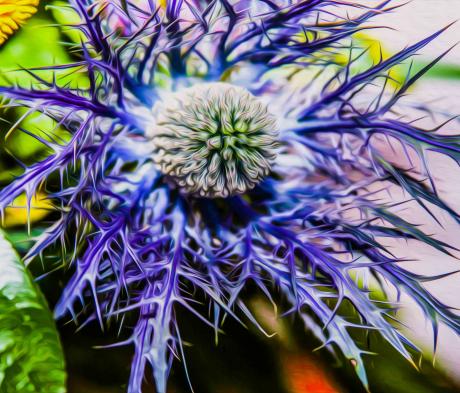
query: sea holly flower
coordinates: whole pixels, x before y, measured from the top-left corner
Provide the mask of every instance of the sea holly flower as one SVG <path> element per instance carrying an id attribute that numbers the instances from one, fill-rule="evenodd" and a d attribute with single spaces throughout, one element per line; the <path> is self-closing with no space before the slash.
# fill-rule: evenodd
<path id="1" fill-rule="evenodd" d="M 410 73 L 396 91 L 387 89 L 391 69 L 407 60 L 439 35 L 442 30 L 396 54 L 366 68 L 358 67 L 366 48 L 354 48 L 352 35 L 369 27 L 372 18 L 396 8 L 389 0 L 371 7 L 339 0 L 169 1 L 165 4 L 74 0 L 69 3 L 81 20 L 74 27 L 85 37 L 72 47 L 75 63 L 55 67 L 56 77 L 50 81 L 36 74 L 37 84 L 30 88 L 4 87 L 0 89 L 11 105 L 24 105 L 55 120 L 56 128 L 65 128 L 71 136 L 66 140 L 35 137 L 49 148 L 50 155 L 30 166 L 0 192 L 1 210 L 24 191 L 31 198 L 37 189 L 46 190 L 55 207 L 56 222 L 40 236 L 25 260 L 62 251 L 56 258 L 73 272 L 54 311 L 58 319 L 69 315 L 77 322 L 121 323 L 121 331 L 129 331 L 132 317 L 137 321 L 125 343 L 135 346 L 128 392 L 139 393 L 146 367 L 151 366 L 158 393 L 166 392 L 167 379 L 175 356 L 185 361 L 177 310 L 182 307 L 220 334 L 225 316 L 260 327 L 246 302 L 248 289 L 257 290 L 277 306 L 280 315 L 296 314 L 327 348 L 341 353 L 353 366 L 364 385 L 368 386 L 363 358 L 370 350 L 352 336 L 352 329 L 375 330 L 409 361 L 418 349 L 397 326 L 397 302 L 391 300 L 392 289 L 410 296 L 426 315 L 436 335 L 440 322 L 460 333 L 460 317 L 426 290 L 422 283 L 438 277 L 425 277 L 411 272 L 380 242 L 383 237 L 410 240 L 410 244 L 425 243 L 448 254 L 456 251 L 395 212 L 393 204 L 381 200 L 377 191 L 396 186 L 435 218 L 430 206 L 435 205 L 460 222 L 460 216 L 437 196 L 425 156 L 431 150 L 460 162 L 460 137 L 424 129 L 398 115 L 399 102 L 411 86 L 438 60 L 418 71 Z M 402 146 L 412 163 L 418 156 L 419 173 L 388 159 L 382 146 L 387 139 Z M 59 77 L 67 69 L 69 74 L 84 69 L 88 75 L 88 85 L 79 87 L 61 83 Z M 112 14 L 123 15 L 123 30 L 113 25 Z M 389 293 L 387 303 L 374 294 L 376 288 Z M 336 60 L 345 53 L 349 56 L 346 62 Z"/>
<path id="2" fill-rule="evenodd" d="M 39 0 L 0 0 L 0 45 L 4 43 L 10 35 L 11 35 L 28 19 L 36 12 L 39 4 Z"/>
<path id="3" fill-rule="evenodd" d="M 267 176 L 276 157 L 277 131 L 276 119 L 270 115 L 266 106 L 262 104 L 249 92 L 243 88 L 219 82 L 210 84 L 204 83 L 182 90 L 159 102 L 153 107 L 154 122 L 146 135 L 151 137 L 154 149 L 152 157 L 159 171 L 175 181 L 179 187 L 188 193 L 211 198 L 220 197 L 224 198 L 236 194 L 242 194 L 257 185 L 263 177 Z"/>

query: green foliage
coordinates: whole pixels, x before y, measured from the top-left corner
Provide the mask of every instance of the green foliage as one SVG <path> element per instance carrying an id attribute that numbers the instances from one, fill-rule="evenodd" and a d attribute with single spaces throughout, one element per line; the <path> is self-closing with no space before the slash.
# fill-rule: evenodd
<path id="1" fill-rule="evenodd" d="M 50 14 L 42 11 L 27 22 L 21 29 L 0 48 L 0 85 L 6 85 L 17 84 L 23 87 L 29 87 L 31 83 L 37 85 L 37 82 L 33 75 L 25 70 L 32 70 L 37 75 L 50 82 L 53 81 L 53 72 L 48 69 L 38 70 L 38 68 L 68 64 L 72 60 L 67 47 L 63 44 L 64 39 L 61 34 L 61 29 L 55 26 L 55 22 L 50 18 Z M 63 85 L 70 82 L 72 87 L 83 87 L 87 86 L 87 79 L 85 71 L 81 69 L 78 72 L 66 70 L 54 74 L 57 83 Z"/>
<path id="2" fill-rule="evenodd" d="M 427 73 L 427 77 L 442 79 L 451 80 L 460 80 L 460 66 L 457 64 L 440 63 L 434 67 Z M 419 68 L 426 65 L 423 62 Z"/>
<path id="3" fill-rule="evenodd" d="M 46 302 L 11 246 L 0 232 L 0 362 L 0 393 L 65 393 L 65 380 L 64 361 L 60 341 L 50 312 Z"/>
<path id="4" fill-rule="evenodd" d="M 24 87 L 37 85 L 35 75 L 50 82 L 54 80 L 61 86 L 68 85 L 75 87 L 86 87 L 88 83 L 86 74 L 83 70 L 75 68 L 54 73 L 45 67 L 69 64 L 72 60 L 69 51 L 63 43 L 64 39 L 61 34 L 61 29 L 57 28 L 49 13 L 42 10 L 32 18 L 12 37 L 0 49 L 0 85 L 18 85 Z M 33 136 L 18 130 L 19 127 L 26 129 L 33 135 L 37 135 L 46 140 L 50 140 L 50 136 L 41 130 L 54 130 L 53 137 L 66 138 L 65 132 L 60 128 L 56 128 L 55 122 L 47 116 L 36 114 L 25 116 L 29 109 L 23 108 L 11 108 L 6 110 L 0 108 L 0 118 L 7 120 L 0 122 L 0 137 L 5 139 L 1 142 L 11 154 L 23 160 L 30 158 L 36 159 L 38 154 L 42 156 L 47 154 L 45 146 L 36 140 Z M 5 171 L 0 161 L 0 181 L 4 181 L 11 177 L 9 172 Z M 14 123 L 18 127 L 12 132 L 11 127 Z M 33 70 L 33 74 L 25 70 Z M 43 66 L 46 69 L 40 70 Z M 17 123 L 18 119 L 22 120 Z"/>

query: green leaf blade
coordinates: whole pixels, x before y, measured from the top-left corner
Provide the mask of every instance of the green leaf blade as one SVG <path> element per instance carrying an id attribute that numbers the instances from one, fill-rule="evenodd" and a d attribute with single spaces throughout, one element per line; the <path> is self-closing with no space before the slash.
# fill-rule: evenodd
<path id="1" fill-rule="evenodd" d="M 12 247 L 0 232 L 0 393 L 65 393 L 65 382 L 64 359 L 60 342 L 51 314 L 43 297 L 22 264 Z"/>

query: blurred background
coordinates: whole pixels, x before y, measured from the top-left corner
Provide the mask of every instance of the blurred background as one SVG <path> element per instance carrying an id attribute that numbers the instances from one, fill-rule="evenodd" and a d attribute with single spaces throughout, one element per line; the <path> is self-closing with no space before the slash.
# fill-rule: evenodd
<path id="1" fill-rule="evenodd" d="M 270 338 L 230 321 L 224 327 L 225 333 L 215 346 L 213 332 L 186 314 L 181 315 L 188 370 L 196 393 L 302 393 L 365 392 L 354 372 L 352 365 L 324 349 L 314 351 L 321 343 L 304 331 L 300 323 L 293 318 L 278 319 L 273 316 L 272 307 L 249 289 L 252 307 L 266 331 L 277 334 Z M 441 325 L 437 355 L 433 356 L 431 327 L 407 299 L 403 299 L 403 306 L 399 315 L 407 324 L 407 332 L 428 352 L 425 360 L 420 359 L 418 371 L 373 334 L 356 334 L 356 340 L 380 356 L 366 356 L 371 391 L 375 393 L 427 393 L 460 391 L 460 339 Z M 132 354 L 130 348 L 96 349 L 117 340 L 117 329 L 113 327 L 102 333 L 96 325 L 87 326 L 76 333 L 75 325 L 59 322 L 67 365 L 69 393 L 124 393 Z M 66 63 L 72 60 L 68 48 L 62 43 L 69 40 L 66 30 L 57 28 L 52 8 L 44 8 L 49 2 L 42 2 L 39 10 L 23 27 L 0 46 L 0 84 L 30 85 L 33 79 L 26 72 L 13 70 Z M 414 0 L 401 8 L 375 19 L 374 24 L 388 26 L 360 38 L 364 44 L 373 45 L 380 40 L 384 50 L 391 54 L 460 18 L 460 0 Z M 411 101 L 429 104 L 440 111 L 460 115 L 460 46 L 452 50 L 411 93 Z M 32 137 L 20 132 L 9 134 L 9 123 L 18 121 L 25 112 L 24 108 L 0 109 L 0 178 L 0 188 L 21 171 L 20 165 L 11 157 L 16 156 L 23 162 L 31 163 L 48 153 Z M 39 196 L 33 203 L 32 228 L 28 234 L 25 210 L 20 208 L 24 201 L 18 200 L 7 212 L 4 225 L 10 239 L 23 253 L 30 245 L 30 238 L 47 226 L 48 204 Z M 421 274 L 439 274 L 458 269 L 459 261 L 427 248 L 396 243 L 390 245 L 395 252 L 418 260 L 405 266 Z M 434 155 L 429 159 L 441 193 L 460 212 L 460 171 L 451 162 Z M 460 24 L 456 23 L 415 59 L 420 64 L 426 64 L 457 42 L 460 36 Z M 430 284 L 430 289 L 445 303 L 460 308 L 460 273 Z M 420 215 L 420 224 L 444 241 L 460 248 L 458 229 L 440 213 L 443 228 Z M 63 272 L 56 272 L 39 281 L 51 307 L 56 300 L 64 277 Z M 189 388 L 181 362 L 175 362 L 169 389 L 171 393 L 189 392 Z M 41 134 L 49 125 L 49 119 L 37 117 L 28 119 L 27 129 Z M 85 76 L 77 73 L 62 83 L 85 84 Z M 34 264 L 32 269 L 37 276 L 43 274 L 42 267 Z M 154 392 L 151 381 L 146 380 L 146 392 Z M 417 210 L 400 212 L 417 218 Z M 364 4 L 376 4 L 374 0 L 360 0 Z"/>

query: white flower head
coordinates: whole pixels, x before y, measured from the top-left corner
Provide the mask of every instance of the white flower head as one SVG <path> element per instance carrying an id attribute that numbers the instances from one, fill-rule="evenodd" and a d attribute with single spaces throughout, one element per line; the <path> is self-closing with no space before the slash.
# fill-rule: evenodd
<path id="1" fill-rule="evenodd" d="M 276 157 L 278 134 L 276 120 L 269 112 L 268 107 L 246 89 L 226 83 L 217 82 L 201 84 L 170 94 L 156 104 L 153 109 L 155 124 L 147 131 L 154 145 L 153 159 L 159 170 L 170 178 L 182 189 L 188 193 L 213 198 L 241 194 L 257 185 L 270 171 L 272 164 Z"/>

